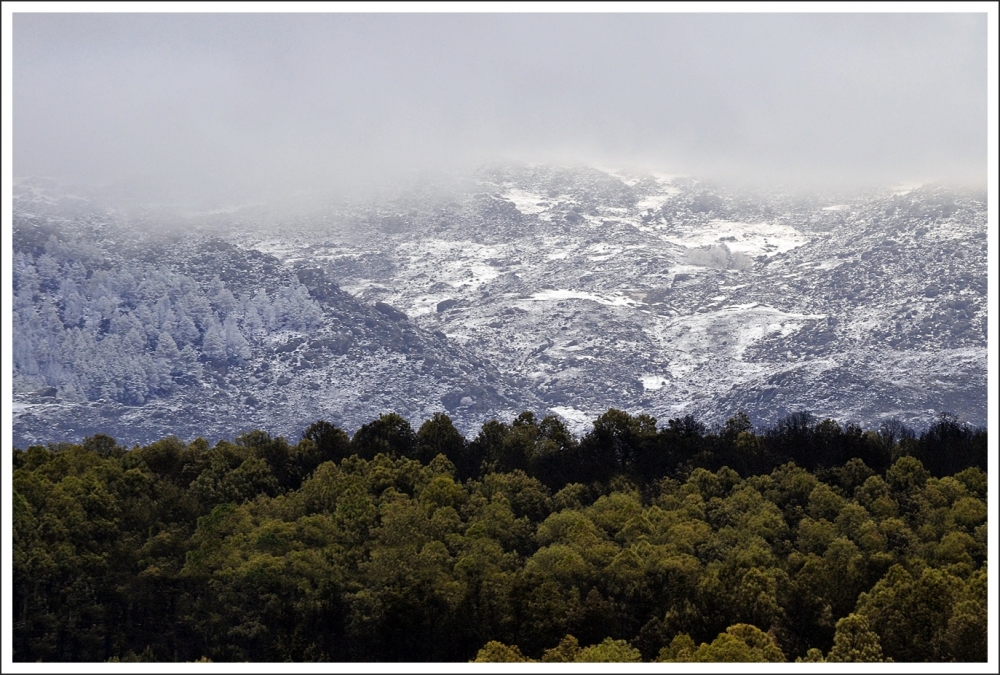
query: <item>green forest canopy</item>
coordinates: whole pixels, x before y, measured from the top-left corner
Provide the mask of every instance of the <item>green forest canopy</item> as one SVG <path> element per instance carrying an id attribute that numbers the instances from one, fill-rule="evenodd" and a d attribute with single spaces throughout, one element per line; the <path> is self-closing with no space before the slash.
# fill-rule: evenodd
<path id="1" fill-rule="evenodd" d="M 128 451 L 106 436 L 14 452 L 14 659 L 18 661 L 196 660 L 231 661 L 879 661 L 986 661 L 986 433 L 944 416 L 919 436 L 896 423 L 873 432 L 798 412 L 770 429 L 755 431 L 744 414 L 711 432 L 689 417 L 657 427 L 655 419 L 611 409 L 579 440 L 556 418 L 523 413 L 510 423 L 489 421 L 470 442 L 440 413 L 415 430 L 400 416 L 387 413 L 352 435 L 325 421 L 310 425 L 296 445 L 258 430 L 211 446 L 201 437 L 188 444 L 172 436 Z"/>

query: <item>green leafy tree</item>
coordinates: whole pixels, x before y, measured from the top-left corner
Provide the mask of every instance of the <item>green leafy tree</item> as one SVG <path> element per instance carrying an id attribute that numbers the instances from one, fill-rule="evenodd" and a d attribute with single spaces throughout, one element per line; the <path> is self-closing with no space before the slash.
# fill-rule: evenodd
<path id="1" fill-rule="evenodd" d="M 956 597 L 962 590 L 962 581 L 943 570 L 926 568 L 918 575 L 912 575 L 900 565 L 894 565 L 885 576 L 867 593 L 862 594 L 858 601 L 856 613 L 866 618 L 872 630 L 879 635 L 884 655 L 896 661 L 937 661 L 945 655 L 945 634 Z"/>
<path id="2" fill-rule="evenodd" d="M 566 635 L 557 646 L 546 650 L 543 654 L 541 661 L 555 663 L 568 663 L 576 661 L 581 651 L 578 640 L 573 635 Z"/>
<path id="3" fill-rule="evenodd" d="M 693 656 L 697 648 L 693 639 L 686 633 L 678 633 L 671 641 L 669 645 L 662 648 L 656 660 L 660 662 L 689 662 L 693 660 Z"/>
<path id="4" fill-rule="evenodd" d="M 821 650 L 817 648 L 809 648 L 806 653 L 805 656 L 796 658 L 796 662 L 811 663 L 824 663 L 826 661 Z"/>
<path id="5" fill-rule="evenodd" d="M 871 630 L 865 617 L 852 613 L 838 621 L 835 630 L 834 645 L 827 657 L 826 661 L 835 662 L 883 662 L 883 657 L 878 635 Z"/>
<path id="6" fill-rule="evenodd" d="M 480 663 L 508 663 L 533 662 L 533 660 L 528 658 L 523 655 L 517 645 L 509 646 L 497 641 L 491 640 L 478 652 L 473 662 Z"/>
<path id="7" fill-rule="evenodd" d="M 984 661 L 988 650 L 986 473 L 974 466 L 951 476 L 933 476 L 910 454 L 921 440 L 905 439 L 882 476 L 871 473 L 864 444 L 882 442 L 848 427 L 800 422 L 757 436 L 737 422 L 709 435 L 692 420 L 675 420 L 657 432 L 652 421 L 610 412 L 602 422 L 610 444 L 634 442 L 630 472 L 620 468 L 561 486 L 569 474 L 550 473 L 541 457 L 574 457 L 571 472 L 585 466 L 583 449 L 557 419 L 523 413 L 509 424 L 487 423 L 475 442 L 483 453 L 468 480 L 447 455 L 462 439 L 443 414 L 427 421 L 416 434 L 399 416 L 383 416 L 355 434 L 368 459 L 334 425 L 313 424 L 295 447 L 260 430 L 211 446 L 202 438 L 187 444 L 172 436 L 128 451 L 106 436 L 12 452 L 13 647 L 16 661 L 344 661 L 439 661 L 540 659 L 547 662 L 663 660 L 682 661 L 857 661 Z M 740 438 L 759 446 L 769 468 L 780 450 L 805 459 L 814 441 L 860 458 L 810 471 L 789 462 L 752 476 L 727 468 Z M 674 464 L 666 474 L 645 476 L 635 468 L 650 447 Z"/>
<path id="8" fill-rule="evenodd" d="M 712 643 L 703 643 L 691 656 L 691 661 L 702 662 L 783 662 L 786 658 L 781 650 L 770 636 L 754 626 L 746 624 L 737 624 L 728 628 L 725 633 L 721 633 Z"/>
<path id="9" fill-rule="evenodd" d="M 642 662 L 640 651 L 630 646 L 625 640 L 615 640 L 606 637 L 601 643 L 584 648 L 576 655 L 575 662 L 602 663 L 617 663 Z"/>
<path id="10" fill-rule="evenodd" d="M 988 658 L 988 637 L 987 576 L 985 567 L 981 567 L 969 577 L 964 588 L 959 592 L 943 636 L 942 654 L 955 661 L 962 662 L 985 662 Z"/>

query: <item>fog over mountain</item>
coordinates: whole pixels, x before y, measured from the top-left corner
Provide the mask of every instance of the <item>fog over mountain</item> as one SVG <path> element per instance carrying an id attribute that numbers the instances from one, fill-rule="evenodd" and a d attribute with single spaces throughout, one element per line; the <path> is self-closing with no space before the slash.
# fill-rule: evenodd
<path id="1" fill-rule="evenodd" d="M 779 180 L 806 186 L 944 180 L 984 184 L 986 155 L 986 14 L 363 14 L 47 14 L 15 14 L 13 51 L 14 175 L 44 175 L 94 183 L 121 182 L 175 199 L 335 189 L 416 170 L 465 168 L 500 157 L 536 161 L 645 166 L 723 179 L 767 183 Z"/>

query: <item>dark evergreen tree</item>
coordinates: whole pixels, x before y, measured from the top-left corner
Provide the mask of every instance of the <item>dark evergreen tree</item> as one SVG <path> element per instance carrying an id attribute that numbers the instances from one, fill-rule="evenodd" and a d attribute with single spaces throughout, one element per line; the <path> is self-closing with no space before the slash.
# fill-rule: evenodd
<path id="1" fill-rule="evenodd" d="M 410 458 L 415 456 L 417 444 L 417 436 L 408 421 L 396 413 L 382 414 L 377 420 L 361 426 L 351 439 L 351 449 L 353 453 L 364 459 L 371 459 L 381 452 L 392 458 Z"/>
<path id="2" fill-rule="evenodd" d="M 350 438 L 344 430 L 335 425 L 320 419 L 307 427 L 302 437 L 312 442 L 315 446 L 318 453 L 318 464 L 327 461 L 333 461 L 338 462 L 352 454 Z"/>
<path id="3" fill-rule="evenodd" d="M 934 476 L 950 475 L 966 467 L 974 466 L 987 470 L 987 449 L 985 441 L 986 434 L 979 430 L 974 430 L 950 414 L 943 413 L 919 438 L 913 453 Z"/>
<path id="4" fill-rule="evenodd" d="M 447 414 L 439 412 L 434 414 L 431 419 L 425 421 L 420 427 L 417 433 L 417 445 L 416 458 L 423 463 L 428 463 L 439 454 L 445 455 L 455 466 L 460 476 L 467 478 L 472 476 L 474 469 L 471 465 L 471 459 L 466 440 L 454 426 L 450 418 Z"/>

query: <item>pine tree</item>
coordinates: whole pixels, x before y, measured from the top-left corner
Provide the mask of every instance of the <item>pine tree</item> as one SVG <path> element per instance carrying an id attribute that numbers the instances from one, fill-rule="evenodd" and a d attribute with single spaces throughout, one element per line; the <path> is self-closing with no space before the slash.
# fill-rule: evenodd
<path id="1" fill-rule="evenodd" d="M 207 357 L 211 359 L 221 359 L 226 358 L 227 352 L 226 335 L 223 329 L 213 317 L 208 323 L 202 338 L 201 352 Z"/>
<path id="2" fill-rule="evenodd" d="M 835 632 L 834 645 L 827 657 L 827 661 L 834 662 L 883 662 L 883 656 L 878 635 L 870 630 L 867 618 L 853 613 L 837 621 Z"/>
<path id="3" fill-rule="evenodd" d="M 217 275 L 209 283 L 206 294 L 215 312 L 222 318 L 227 317 L 238 305 L 237 301 L 230 290 L 226 287 Z"/>
<path id="4" fill-rule="evenodd" d="M 250 357 L 251 353 L 249 344 L 238 327 L 235 317 L 231 313 L 225 320 L 223 327 L 225 339 L 225 352 L 228 359 L 238 362 L 244 361 Z"/>

